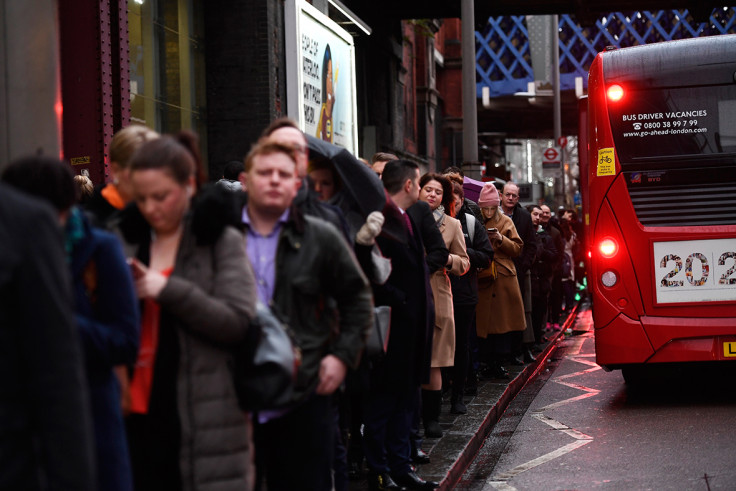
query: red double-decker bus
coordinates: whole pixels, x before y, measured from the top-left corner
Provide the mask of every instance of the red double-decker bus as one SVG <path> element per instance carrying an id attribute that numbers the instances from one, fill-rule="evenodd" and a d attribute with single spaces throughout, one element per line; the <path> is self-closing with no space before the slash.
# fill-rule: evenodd
<path id="1" fill-rule="evenodd" d="M 606 369 L 623 369 L 626 382 L 633 382 L 653 364 L 736 360 L 736 35 L 722 35 L 604 51 L 596 57 L 589 72 L 587 141 L 588 146 L 587 185 L 584 221 L 588 228 L 591 274 L 588 286 L 592 296 L 597 363 Z"/>

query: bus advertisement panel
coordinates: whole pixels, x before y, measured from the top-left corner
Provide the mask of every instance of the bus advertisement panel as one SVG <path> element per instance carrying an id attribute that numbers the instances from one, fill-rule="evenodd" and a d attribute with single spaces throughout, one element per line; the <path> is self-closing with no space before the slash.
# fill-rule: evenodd
<path id="1" fill-rule="evenodd" d="M 736 345 L 736 55 L 736 35 L 727 35 L 659 43 L 601 52 L 590 68 L 587 114 L 588 160 L 585 218 L 590 237 L 591 282 L 597 362 L 606 369 L 623 368 L 625 377 L 639 367 L 651 363 L 736 360 L 730 349 Z"/>

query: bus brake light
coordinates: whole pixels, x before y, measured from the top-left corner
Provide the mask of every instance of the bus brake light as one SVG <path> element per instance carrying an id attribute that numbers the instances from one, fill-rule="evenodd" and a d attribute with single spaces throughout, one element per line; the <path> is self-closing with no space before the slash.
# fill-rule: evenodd
<path id="1" fill-rule="evenodd" d="M 613 257 L 616 253 L 618 249 L 618 245 L 614 240 L 610 238 L 606 238 L 600 242 L 599 246 L 599 250 L 604 257 L 608 258 Z"/>
<path id="2" fill-rule="evenodd" d="M 607 93 L 608 99 L 612 102 L 618 102 L 622 98 L 624 94 L 624 90 L 619 84 L 615 84 L 608 87 Z"/>

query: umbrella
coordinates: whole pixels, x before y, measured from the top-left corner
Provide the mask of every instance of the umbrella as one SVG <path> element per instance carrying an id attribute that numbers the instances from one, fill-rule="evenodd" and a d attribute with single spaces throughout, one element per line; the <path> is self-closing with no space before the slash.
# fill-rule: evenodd
<path id="1" fill-rule="evenodd" d="M 497 178 L 487 181 L 480 181 L 466 177 L 463 177 L 463 187 L 464 193 L 466 198 L 477 203 L 481 191 L 483 187 L 486 182 L 494 182 L 498 188 L 499 183 L 503 185 L 506 182 Z"/>
<path id="2" fill-rule="evenodd" d="M 485 183 L 477 180 L 465 177 L 463 179 L 463 190 L 466 198 L 477 203 L 482 189 Z"/>
<path id="3" fill-rule="evenodd" d="M 393 204 L 387 196 L 381 181 L 371 168 L 359 160 L 345 148 L 322 140 L 306 134 L 310 160 L 321 159 L 326 159 L 332 162 L 343 186 L 333 201 L 340 206 L 352 228 L 363 224 L 352 223 L 356 214 L 364 220 L 373 211 L 383 211 L 386 219 L 381 234 L 395 240 L 406 242 L 403 222 L 401 217 L 396 218 L 395 214 L 388 204 Z"/>
<path id="4" fill-rule="evenodd" d="M 354 201 L 364 218 L 373 211 L 382 211 L 385 201 L 384 189 L 381 181 L 372 169 L 352 155 L 347 149 L 322 140 L 307 134 L 309 154 L 310 160 L 322 158 L 330 160 L 333 164 L 343 184 L 343 188 Z"/>

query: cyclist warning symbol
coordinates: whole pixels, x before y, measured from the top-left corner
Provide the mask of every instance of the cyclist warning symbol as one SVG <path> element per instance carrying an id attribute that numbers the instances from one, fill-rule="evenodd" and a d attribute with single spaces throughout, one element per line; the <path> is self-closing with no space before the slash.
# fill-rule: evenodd
<path id="1" fill-rule="evenodd" d="M 615 175 L 615 167 L 614 148 L 602 148 L 598 150 L 597 176 L 611 176 Z"/>

